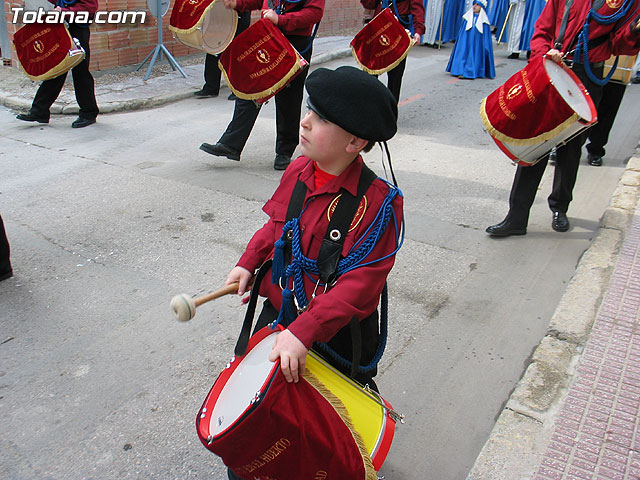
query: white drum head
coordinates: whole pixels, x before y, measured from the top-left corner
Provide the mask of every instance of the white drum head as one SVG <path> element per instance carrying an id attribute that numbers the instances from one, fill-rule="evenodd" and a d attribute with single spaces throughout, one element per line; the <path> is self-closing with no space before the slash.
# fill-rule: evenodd
<path id="1" fill-rule="evenodd" d="M 218 54 L 224 51 L 234 37 L 237 25 L 237 14 L 235 10 L 224 7 L 222 1 L 218 0 L 213 4 L 212 8 L 208 11 L 203 20 L 202 29 L 202 47 L 208 53 L 213 55 Z"/>
<path id="2" fill-rule="evenodd" d="M 551 83 L 570 108 L 577 113 L 579 117 L 589 122 L 593 122 L 593 114 L 584 92 L 567 71 L 562 66 L 547 58 L 543 63 Z"/>
<path id="3" fill-rule="evenodd" d="M 274 332 L 261 341 L 241 359 L 241 363 L 236 368 L 221 391 L 211 414 L 209 430 L 212 436 L 216 436 L 232 425 L 250 405 L 252 400 L 268 378 L 274 364 L 268 360 L 268 356 L 272 349 L 279 332 Z"/>

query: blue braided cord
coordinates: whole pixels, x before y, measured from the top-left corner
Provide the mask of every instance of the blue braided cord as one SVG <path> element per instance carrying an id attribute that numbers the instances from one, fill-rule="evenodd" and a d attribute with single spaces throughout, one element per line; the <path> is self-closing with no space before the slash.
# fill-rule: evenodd
<path id="1" fill-rule="evenodd" d="M 400 190 L 394 187 L 389 190 L 374 220 L 365 233 L 357 242 L 363 241 L 359 248 L 351 252 L 338 263 L 338 267 L 336 271 L 337 276 L 362 266 L 362 261 L 370 254 L 384 232 L 392 215 L 396 221 L 394 225 L 397 239 L 398 235 L 397 218 L 391 204 L 396 195 L 401 194 Z M 301 235 L 299 224 L 296 219 L 292 219 L 283 226 L 283 232 L 292 230 L 292 259 L 280 281 L 281 285 L 287 286 L 290 278 L 294 278 L 294 289 L 299 308 L 305 308 L 308 304 L 308 300 L 304 286 L 303 274 L 308 273 L 319 275 L 317 261 L 307 257 L 302 253 L 300 242 Z M 398 245 L 393 252 L 382 258 L 376 259 L 366 263 L 368 265 L 377 262 L 394 254 L 399 249 Z M 373 232 L 368 233 L 374 225 Z"/>
<path id="2" fill-rule="evenodd" d="M 388 301 L 381 301 L 380 326 L 380 332 L 378 346 L 375 354 L 370 363 L 364 366 L 359 366 L 359 372 L 366 373 L 376 368 L 385 350 L 388 336 Z M 326 353 L 341 366 L 346 369 L 351 369 L 353 362 L 346 359 L 339 354 L 326 343 L 317 343 L 321 350 Z M 382 295 L 386 298 L 387 296 L 387 287 L 385 282 Z"/>
<path id="3" fill-rule="evenodd" d="M 598 24 L 606 25 L 614 23 L 619 20 L 627 14 L 632 3 L 632 0 L 625 0 L 624 5 L 611 15 L 600 15 L 592 8 L 588 15 L 582 30 L 578 36 L 578 43 L 575 49 L 574 56 L 574 61 L 580 63 L 581 59 L 584 65 L 587 76 L 595 85 L 603 86 L 608 83 L 617 68 L 618 58 L 616 58 L 615 62 L 608 75 L 602 79 L 597 78 L 593 73 L 590 65 L 588 51 L 589 29 L 589 23 L 591 19 L 595 20 Z"/>

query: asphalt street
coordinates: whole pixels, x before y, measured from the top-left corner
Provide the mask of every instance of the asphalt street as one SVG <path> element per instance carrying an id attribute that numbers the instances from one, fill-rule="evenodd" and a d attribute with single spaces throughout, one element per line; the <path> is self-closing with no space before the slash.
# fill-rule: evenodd
<path id="1" fill-rule="evenodd" d="M 195 433 L 194 418 L 215 378 L 231 356 L 244 311 L 237 297 L 225 297 L 200 307 L 190 323 L 176 323 L 169 310 L 170 297 L 178 293 L 200 294 L 220 287 L 254 231 L 267 219 L 260 209 L 277 185 L 281 173 L 272 170 L 275 129 L 273 101 L 265 106 L 239 163 L 211 157 L 197 149 L 201 142 L 215 143 L 231 117 L 233 104 L 222 97 L 204 100 L 188 99 L 157 108 L 99 116 L 96 126 L 71 131 L 69 116 L 54 116 L 48 126 L 16 122 L 12 111 L 0 106 L 0 208 L 11 244 L 15 278 L 0 284 L 0 412 L 0 477 L 15 479 L 226 478 L 221 461 L 202 447 Z M 380 475 L 387 480 L 463 480 L 491 431 L 497 415 L 526 367 L 582 255 L 589 246 L 614 189 L 638 141 L 640 86 L 629 86 L 601 168 L 582 165 L 569 214 L 572 229 L 563 235 L 550 230 L 551 215 L 546 205 L 552 169 L 545 174 L 525 238 L 490 239 L 483 230 L 505 216 L 514 167 L 483 130 L 478 112 L 480 101 L 526 63 L 507 59 L 504 49 L 496 50 L 496 79 L 467 81 L 451 77 L 444 70 L 451 48 L 416 47 L 411 51 L 403 86 L 398 135 L 389 143 L 397 178 L 405 197 L 406 238 L 390 278 L 390 337 L 378 378 L 382 394 L 405 417 Z M 375 148 L 365 159 L 382 176 L 381 152 Z M 333 68 L 354 62 L 348 57 L 321 66 Z"/>

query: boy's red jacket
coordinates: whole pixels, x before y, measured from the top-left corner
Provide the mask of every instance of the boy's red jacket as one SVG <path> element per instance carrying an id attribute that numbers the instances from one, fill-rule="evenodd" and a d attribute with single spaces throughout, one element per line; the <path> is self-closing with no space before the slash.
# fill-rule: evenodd
<path id="1" fill-rule="evenodd" d="M 314 25 L 320 22 L 323 16 L 325 0 L 307 0 L 303 2 L 302 8 L 298 8 L 298 2 L 290 3 L 283 0 L 274 0 L 274 7 L 283 4 L 283 13 L 279 14 L 277 27 L 286 35 L 308 36 L 312 35 Z M 241 12 L 265 9 L 269 8 L 266 0 L 237 0 L 236 11 Z"/>
<path id="2" fill-rule="evenodd" d="M 253 272 L 265 261 L 273 256 L 275 242 L 281 237 L 289 202 L 298 177 L 307 185 L 306 206 L 300 218 L 302 254 L 312 259 L 316 259 L 329 223 L 328 211 L 331 203 L 343 187 L 355 196 L 363 162 L 360 156 L 340 175 L 314 191 L 314 163 L 301 155 L 286 170 L 276 191 L 262 209 L 270 217 L 265 225 L 254 234 L 237 265 Z M 297 317 L 288 328 L 308 349 L 315 342 L 327 342 L 354 317 L 361 320 L 369 316 L 377 307 L 378 301 L 388 274 L 394 263 L 395 255 L 383 260 L 348 272 L 339 277 L 334 287 L 325 293 L 322 287 L 317 288 L 315 299 L 310 300 L 316 284 L 305 275 L 305 291 L 310 301 L 308 309 Z M 346 256 L 356 240 L 360 238 L 373 221 L 390 187 L 380 179 L 376 179 L 366 192 L 358 212 L 344 243 L 342 255 Z M 392 217 L 382 237 L 365 262 L 384 257 L 396 249 L 396 230 L 401 231 L 403 200 L 398 194 L 393 201 L 396 225 Z M 280 309 L 282 299 L 280 286 L 272 284 L 270 271 L 265 277 L 260 288 L 260 294 L 268 298 L 276 309 Z"/>

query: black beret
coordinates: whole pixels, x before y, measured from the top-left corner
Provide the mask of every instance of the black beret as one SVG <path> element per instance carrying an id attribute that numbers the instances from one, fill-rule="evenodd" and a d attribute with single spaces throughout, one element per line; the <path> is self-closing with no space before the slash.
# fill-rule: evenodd
<path id="1" fill-rule="evenodd" d="M 308 95 L 307 103 L 313 111 L 357 137 L 372 141 L 386 141 L 393 137 L 397 130 L 397 119 L 398 113 L 397 102 L 390 90 L 375 77 L 357 68 L 349 66 L 343 66 L 333 70 L 319 68 L 309 74 L 305 84 Z"/>

